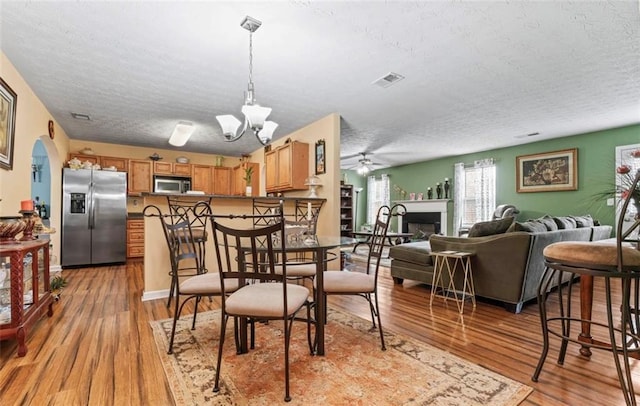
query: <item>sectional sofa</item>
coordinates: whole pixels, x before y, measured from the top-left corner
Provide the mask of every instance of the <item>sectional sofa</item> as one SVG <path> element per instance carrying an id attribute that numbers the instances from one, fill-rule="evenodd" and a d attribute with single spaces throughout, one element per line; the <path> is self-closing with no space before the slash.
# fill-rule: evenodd
<path id="1" fill-rule="evenodd" d="M 606 225 L 599 225 L 589 216 L 580 216 L 552 217 L 546 216 L 539 219 L 519 223 L 512 220 L 508 227 L 504 227 L 504 220 L 481 223 L 487 226 L 479 233 L 473 226 L 468 237 L 449 237 L 433 234 L 428 241 L 412 242 L 391 247 L 389 254 L 391 258 L 391 274 L 396 284 L 402 284 L 405 278 L 431 285 L 433 276 L 433 265 L 431 251 L 443 251 L 448 250 L 470 252 L 476 255 L 471 259 L 476 296 L 501 302 L 509 312 L 519 313 L 525 303 L 536 298 L 539 281 L 544 270 L 543 248 L 552 243 L 562 241 L 593 241 L 610 238 L 613 227 Z M 498 221 L 503 221 L 502 225 L 495 227 Z"/>

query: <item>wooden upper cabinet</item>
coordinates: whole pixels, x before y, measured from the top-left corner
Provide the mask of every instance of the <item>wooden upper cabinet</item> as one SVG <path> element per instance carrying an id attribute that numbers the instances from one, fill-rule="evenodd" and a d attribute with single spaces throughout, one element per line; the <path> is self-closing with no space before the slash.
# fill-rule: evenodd
<path id="1" fill-rule="evenodd" d="M 167 162 L 155 161 L 153 163 L 153 173 L 156 174 L 161 174 L 172 175 L 173 173 L 173 166 L 171 162 Z"/>
<path id="2" fill-rule="evenodd" d="M 173 163 L 173 174 L 183 176 L 191 176 L 192 170 L 192 165 L 190 164 L 178 163 Z"/>
<path id="3" fill-rule="evenodd" d="M 158 161 L 154 161 L 153 164 L 154 168 L 153 173 L 163 175 L 187 176 L 192 176 L 192 164 L 186 164 L 167 162 Z"/>
<path id="4" fill-rule="evenodd" d="M 145 160 L 129 160 L 128 183 L 128 194 L 137 194 L 145 192 L 149 193 L 153 191 L 152 184 L 152 162 Z"/>
<path id="5" fill-rule="evenodd" d="M 309 174 L 309 144 L 295 141 L 283 145 L 265 154 L 266 192 L 272 192 L 309 189 L 304 183 Z"/>
<path id="6" fill-rule="evenodd" d="M 232 168 L 226 167 L 211 167 L 212 175 L 212 193 L 218 195 L 231 195 L 231 180 Z"/>
<path id="7" fill-rule="evenodd" d="M 211 167 L 207 165 L 202 165 L 192 164 L 191 181 L 191 186 L 192 190 L 197 191 L 202 191 L 208 194 L 212 193 L 211 171 Z"/>
<path id="8" fill-rule="evenodd" d="M 128 159 L 124 158 L 114 157 L 109 157 L 103 156 L 99 158 L 103 169 L 113 167 L 115 167 L 117 171 L 124 172 L 128 172 Z"/>
<path id="9" fill-rule="evenodd" d="M 265 153 L 265 185 L 267 192 L 277 190 L 278 184 L 278 169 L 277 148 Z"/>

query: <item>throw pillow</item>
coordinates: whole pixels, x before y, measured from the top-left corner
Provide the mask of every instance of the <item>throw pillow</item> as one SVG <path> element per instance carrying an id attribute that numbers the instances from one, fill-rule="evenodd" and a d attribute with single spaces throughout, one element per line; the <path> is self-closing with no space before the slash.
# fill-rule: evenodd
<path id="1" fill-rule="evenodd" d="M 483 222 L 479 222 L 474 224 L 469 231 L 468 237 L 477 237 L 486 236 L 505 233 L 509 228 L 514 221 L 514 217 L 508 217 L 506 218 Z"/>
<path id="2" fill-rule="evenodd" d="M 576 222 L 573 218 L 564 216 L 562 217 L 553 217 L 553 219 L 556 223 L 558 227 L 558 229 L 573 229 L 577 228 L 576 226 Z"/>
<path id="3" fill-rule="evenodd" d="M 569 216 L 576 222 L 576 226 L 579 228 L 590 227 L 594 226 L 594 221 L 590 214 L 586 214 L 588 215 L 578 216 Z"/>
<path id="4" fill-rule="evenodd" d="M 548 215 L 546 215 L 536 220 L 537 221 L 543 223 L 545 226 L 547 231 L 553 231 L 558 230 L 558 227 L 556 223 L 552 217 Z"/>
<path id="5" fill-rule="evenodd" d="M 516 224 L 515 231 L 523 231 L 533 233 L 540 233 L 547 232 L 547 228 L 544 224 L 538 221 L 528 221 L 523 223 L 517 222 Z"/>

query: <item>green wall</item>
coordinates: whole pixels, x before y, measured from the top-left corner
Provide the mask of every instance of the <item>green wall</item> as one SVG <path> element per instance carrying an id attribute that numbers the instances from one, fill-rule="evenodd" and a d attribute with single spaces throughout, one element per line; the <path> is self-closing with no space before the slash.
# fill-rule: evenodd
<path id="1" fill-rule="evenodd" d="M 640 124 L 624 127 L 560 138 L 482 152 L 451 157 L 379 170 L 373 174 L 389 173 L 391 185 L 391 200 L 399 199 L 392 186 L 397 185 L 408 192 L 424 193 L 426 200 L 426 188 L 430 186 L 434 189 L 437 182 L 443 183 L 445 177 L 453 180 L 454 164 L 458 162 L 471 163 L 475 160 L 487 158 L 495 158 L 497 167 L 497 204 L 511 203 L 520 209 L 519 221 L 546 215 L 575 215 L 590 214 L 604 224 L 615 225 L 615 207 L 607 207 L 605 201 L 594 198 L 595 194 L 612 188 L 615 178 L 615 146 L 640 143 Z M 524 193 L 516 193 L 516 156 L 561 150 L 570 148 L 578 148 L 578 191 Z M 449 229 L 447 234 L 451 235 L 453 227 L 453 203 L 449 209 Z M 363 177 L 364 187 L 366 194 L 366 179 Z M 350 180 L 358 175 L 348 175 Z M 359 213 L 366 210 L 366 205 Z"/>

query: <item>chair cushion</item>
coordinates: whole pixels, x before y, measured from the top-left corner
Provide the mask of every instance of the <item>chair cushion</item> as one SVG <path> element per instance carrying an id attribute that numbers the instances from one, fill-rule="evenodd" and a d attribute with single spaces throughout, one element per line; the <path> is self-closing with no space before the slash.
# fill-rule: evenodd
<path id="1" fill-rule="evenodd" d="M 594 269 L 609 269 L 617 267 L 617 252 L 615 239 L 592 242 L 557 242 L 544 247 L 543 254 L 546 260 L 551 262 L 555 262 L 571 266 L 579 266 Z M 629 245 L 623 246 L 623 265 L 626 269 L 631 268 L 640 271 L 640 252 Z"/>
<path id="2" fill-rule="evenodd" d="M 287 277 L 312 277 L 316 275 L 316 263 L 298 263 L 289 261 L 287 264 L 286 271 L 287 269 Z M 275 265 L 275 272 L 278 274 L 282 274 L 282 265 Z"/>
<path id="3" fill-rule="evenodd" d="M 283 314 L 283 288 L 282 283 L 255 283 L 257 284 L 248 285 L 241 288 L 227 297 L 225 303 L 227 313 L 233 316 L 247 316 L 259 318 L 282 318 Z M 309 296 L 309 290 L 303 286 L 291 284 L 287 284 L 287 315 L 293 315 L 304 305 Z"/>
<path id="4" fill-rule="evenodd" d="M 180 284 L 179 288 L 180 294 L 191 295 L 217 295 L 221 294 L 220 274 L 216 273 L 207 273 L 205 274 L 196 275 L 185 280 Z M 237 280 L 227 280 L 225 283 L 226 292 L 232 292 L 238 289 L 238 285 Z"/>
<path id="5" fill-rule="evenodd" d="M 471 228 L 468 233 L 468 237 L 476 237 L 487 236 L 505 233 L 513 223 L 515 219 L 514 217 L 508 217 L 500 219 L 482 222 L 475 223 Z"/>
<path id="6" fill-rule="evenodd" d="M 374 276 L 359 272 L 341 271 L 328 271 L 323 274 L 323 281 L 324 291 L 329 294 L 334 293 L 372 293 L 375 289 L 375 280 Z M 314 287 L 316 282 L 314 280 Z"/>

